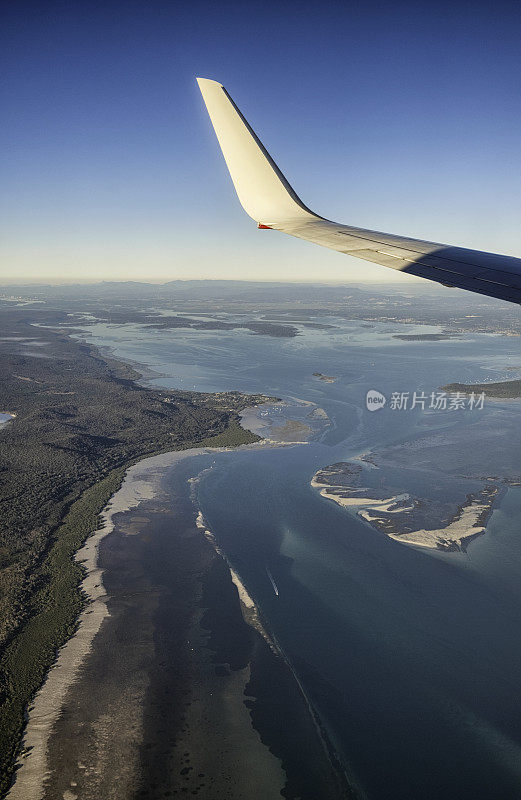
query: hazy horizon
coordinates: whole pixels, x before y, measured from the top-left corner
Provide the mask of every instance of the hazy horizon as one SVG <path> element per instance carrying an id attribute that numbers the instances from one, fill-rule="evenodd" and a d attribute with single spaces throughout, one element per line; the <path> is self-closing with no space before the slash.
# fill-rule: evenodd
<path id="1" fill-rule="evenodd" d="M 87 286 L 100 285 L 107 283 L 136 283 L 146 285 L 155 285 L 159 286 L 177 282 L 184 283 L 248 283 L 291 284 L 301 284 L 335 286 L 356 286 L 385 287 L 391 285 L 394 290 L 399 289 L 399 284 L 392 280 L 345 280 L 291 279 L 272 280 L 259 277 L 253 278 L 186 278 L 156 279 L 123 278 L 119 279 L 104 278 L 99 280 L 79 279 L 69 279 L 55 280 L 42 277 L 37 280 L 30 280 L 4 281 L 0 282 L 0 288 L 7 288 L 11 286 L 56 286 L 83 285 Z M 403 284 L 405 288 L 419 288 L 423 285 L 424 290 L 441 291 L 440 287 L 435 284 L 425 287 L 426 280 L 403 274 L 404 279 Z"/>

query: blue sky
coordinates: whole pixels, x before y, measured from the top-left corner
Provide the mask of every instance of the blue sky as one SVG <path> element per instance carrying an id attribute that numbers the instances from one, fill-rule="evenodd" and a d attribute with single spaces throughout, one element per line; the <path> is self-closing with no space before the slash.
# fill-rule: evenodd
<path id="1" fill-rule="evenodd" d="M 449 243 L 521 256 L 521 58 L 521 5 L 512 3 L 234 2 L 156 2 L 4 3 L 0 48 L 2 121 L 1 280 L 6 281 L 210 278 L 308 280 L 390 280 L 394 273 L 273 232 L 260 232 L 240 208 L 195 83 L 195 75 L 214 78 L 224 84 L 305 203 L 324 216 L 350 224 Z"/>

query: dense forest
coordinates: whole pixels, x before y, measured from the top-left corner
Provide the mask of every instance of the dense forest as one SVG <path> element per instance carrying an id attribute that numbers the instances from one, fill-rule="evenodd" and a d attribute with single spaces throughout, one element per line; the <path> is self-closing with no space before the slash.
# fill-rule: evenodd
<path id="1" fill-rule="evenodd" d="M 38 305 L 26 307 L 0 302 L 0 410 L 17 415 L 0 430 L 0 795 L 8 789 L 22 732 L 25 707 L 40 684 L 59 647 L 73 631 L 83 601 L 80 595 L 81 568 L 73 560 L 74 553 L 98 524 L 100 511 L 120 484 L 127 466 L 147 455 L 199 445 L 237 445 L 258 439 L 240 427 L 238 413 L 243 408 L 266 400 L 261 396 L 247 396 L 236 393 L 205 394 L 151 390 L 136 383 L 139 376 L 131 367 L 106 357 L 94 348 L 71 337 L 66 313 Z"/>

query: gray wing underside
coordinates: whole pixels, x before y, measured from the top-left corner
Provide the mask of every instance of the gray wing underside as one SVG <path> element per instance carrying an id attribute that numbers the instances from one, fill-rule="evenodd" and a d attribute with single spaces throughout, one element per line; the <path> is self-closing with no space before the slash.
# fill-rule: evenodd
<path id="1" fill-rule="evenodd" d="M 422 241 L 343 225 L 318 218 L 316 222 L 311 220 L 301 226 L 297 224 L 279 228 L 284 232 L 360 259 L 452 287 L 456 287 L 516 303 L 521 303 L 521 259 Z"/>
<path id="2" fill-rule="evenodd" d="M 313 212 L 301 201 L 220 83 L 206 79 L 198 79 L 202 94 L 240 201 L 246 211 L 260 226 L 274 229 L 360 259 L 442 284 L 521 304 L 521 259 L 514 257 L 477 251 L 358 228 L 326 220 Z M 363 270 L 356 276 L 363 281 Z"/>

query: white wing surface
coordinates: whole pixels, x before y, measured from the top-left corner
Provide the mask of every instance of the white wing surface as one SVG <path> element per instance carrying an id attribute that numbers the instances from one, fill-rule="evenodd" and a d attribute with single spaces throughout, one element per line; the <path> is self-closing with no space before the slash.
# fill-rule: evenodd
<path id="1" fill-rule="evenodd" d="M 262 227 L 268 227 L 361 259 L 450 286 L 460 288 L 516 303 L 521 303 L 521 259 L 435 243 L 345 225 L 327 220 L 312 212 L 298 197 L 222 85 L 212 80 L 197 78 L 198 83 L 240 202 L 247 213 Z"/>

